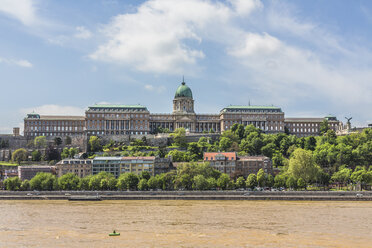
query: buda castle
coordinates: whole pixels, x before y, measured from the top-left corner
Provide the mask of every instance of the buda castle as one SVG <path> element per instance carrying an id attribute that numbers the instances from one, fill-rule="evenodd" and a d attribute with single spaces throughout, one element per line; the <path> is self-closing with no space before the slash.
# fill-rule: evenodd
<path id="1" fill-rule="evenodd" d="M 236 123 L 246 126 L 251 124 L 267 133 L 278 133 L 286 131 L 299 137 L 314 136 L 319 135 L 320 131 L 320 124 L 326 118 L 331 129 L 336 130 L 342 127 L 342 123 L 334 116 L 327 116 L 323 118 L 285 118 L 285 115 L 281 108 L 272 106 L 259 106 L 247 105 L 243 106 L 235 105 L 231 105 L 224 108 L 217 114 L 197 114 L 194 110 L 194 101 L 191 89 L 183 81 L 176 90 L 173 102 L 173 113 L 168 113 L 156 114 L 150 113 L 146 106 L 138 105 L 121 105 L 99 104 L 88 107 L 84 116 L 68 116 L 40 115 L 36 113 L 27 114 L 27 116 L 24 120 L 24 136 L 30 138 L 38 136 L 55 136 L 94 135 L 98 136 L 113 135 L 139 135 L 141 136 L 156 133 L 160 128 L 172 131 L 178 128 L 184 128 L 190 133 L 196 133 L 211 132 L 220 133 L 231 128 Z"/>

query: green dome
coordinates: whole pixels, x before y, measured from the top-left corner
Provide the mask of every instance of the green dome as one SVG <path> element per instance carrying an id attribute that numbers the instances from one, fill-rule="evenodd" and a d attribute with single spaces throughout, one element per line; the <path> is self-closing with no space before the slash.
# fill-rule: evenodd
<path id="1" fill-rule="evenodd" d="M 192 96 L 192 92 L 190 88 L 184 83 L 186 82 L 182 82 L 182 86 L 181 84 L 177 89 L 175 94 L 175 98 L 182 97 L 193 98 Z"/>

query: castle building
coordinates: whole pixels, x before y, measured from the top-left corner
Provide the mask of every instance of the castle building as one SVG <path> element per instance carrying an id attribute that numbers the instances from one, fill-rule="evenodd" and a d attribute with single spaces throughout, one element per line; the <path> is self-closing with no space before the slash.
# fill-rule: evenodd
<path id="1" fill-rule="evenodd" d="M 41 115 L 34 113 L 30 113 L 24 120 L 24 136 L 28 137 L 45 136 L 64 136 L 83 135 L 85 131 L 85 116 L 61 116 Z"/>
<path id="2" fill-rule="evenodd" d="M 251 125 L 251 124 L 267 133 L 277 133 L 284 132 L 286 127 L 289 132 L 301 137 L 312 135 L 319 135 L 319 125 L 325 119 L 329 120 L 330 128 L 337 130 L 342 123 L 337 120 L 335 116 L 330 116 L 323 118 L 285 118 L 284 112 L 279 107 L 271 106 L 254 106 L 248 105 L 244 106 L 232 105 L 225 107 L 217 114 L 197 114 L 194 110 L 194 101 L 192 91 L 183 81 L 176 91 L 173 101 L 173 109 L 172 113 L 150 113 L 146 106 L 138 105 L 117 105 L 101 104 L 89 106 L 85 113 L 85 116 L 46 116 L 34 113 L 28 114 L 24 121 L 24 134 L 26 137 L 49 136 L 98 135 L 96 136 L 113 135 L 144 135 L 156 133 L 159 128 L 168 129 L 172 131 L 178 128 L 184 128 L 191 133 L 200 133 L 212 131 L 216 133 L 220 133 L 231 128 L 233 124 Z"/>
<path id="3" fill-rule="evenodd" d="M 290 134 L 293 134 L 299 137 L 316 136 L 320 134 L 320 124 L 326 119 L 328 122 L 329 128 L 335 131 L 338 131 L 342 126 L 342 122 L 338 121 L 336 117 L 331 115 L 329 115 L 323 118 L 285 118 L 285 126 Z"/>

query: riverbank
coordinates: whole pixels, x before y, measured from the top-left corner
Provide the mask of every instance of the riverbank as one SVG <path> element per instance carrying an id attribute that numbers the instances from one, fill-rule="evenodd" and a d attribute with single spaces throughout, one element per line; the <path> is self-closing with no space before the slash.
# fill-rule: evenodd
<path id="1" fill-rule="evenodd" d="M 68 200 L 71 198 L 81 198 L 94 196 L 99 197 L 100 200 L 270 200 L 293 201 L 372 201 L 372 191 L 278 191 L 274 192 L 268 191 L 0 191 L 0 200 Z"/>

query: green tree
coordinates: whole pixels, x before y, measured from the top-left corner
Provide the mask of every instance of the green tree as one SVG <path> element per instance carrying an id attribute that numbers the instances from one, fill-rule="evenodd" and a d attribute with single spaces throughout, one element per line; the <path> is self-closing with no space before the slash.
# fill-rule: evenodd
<path id="1" fill-rule="evenodd" d="M 89 189 L 92 190 L 100 190 L 101 188 L 101 180 L 103 180 L 96 175 L 95 175 L 91 177 L 89 181 Z"/>
<path id="2" fill-rule="evenodd" d="M 211 189 L 216 189 L 217 187 L 217 182 L 215 178 L 211 177 L 210 176 L 207 180 L 208 184 L 208 188 Z"/>
<path id="3" fill-rule="evenodd" d="M 40 161 L 41 159 L 41 154 L 39 150 L 35 150 L 31 153 L 32 159 L 32 161 Z"/>
<path id="4" fill-rule="evenodd" d="M 297 182 L 295 178 L 296 177 L 291 176 L 290 175 L 286 181 L 286 184 L 287 188 L 292 189 L 296 189 L 297 187 Z"/>
<path id="5" fill-rule="evenodd" d="M 236 187 L 239 188 L 244 188 L 246 187 L 246 183 L 244 178 L 243 177 L 239 177 L 238 179 L 237 177 L 236 183 Z"/>
<path id="6" fill-rule="evenodd" d="M 90 180 L 93 176 L 91 175 L 89 175 L 85 177 L 80 179 L 79 186 L 77 187 L 81 190 L 88 190 L 90 189 L 89 184 Z"/>
<path id="7" fill-rule="evenodd" d="M 190 161 L 190 157 L 189 157 L 188 153 L 181 151 L 177 150 L 173 150 L 168 153 L 169 154 L 167 155 L 172 157 L 172 161 L 175 162 L 186 162 Z"/>
<path id="8" fill-rule="evenodd" d="M 79 177 L 73 173 L 68 173 L 62 176 L 63 177 L 58 178 L 58 183 L 59 189 L 64 190 L 77 190 L 79 185 L 80 181 Z"/>
<path id="9" fill-rule="evenodd" d="M 372 183 L 372 172 L 368 172 L 364 167 L 359 167 L 354 170 L 355 171 L 351 174 L 350 178 L 354 183 L 359 184 L 357 183 L 361 184 L 362 189 L 364 189 L 366 185 Z"/>
<path id="10" fill-rule="evenodd" d="M 266 179 L 267 176 L 262 168 L 258 171 L 257 176 L 257 182 L 259 187 L 263 187 L 266 186 L 266 181 L 267 177 Z"/>
<path id="11" fill-rule="evenodd" d="M 285 175 L 281 174 L 277 175 L 276 175 L 274 179 L 274 187 L 279 188 L 286 187 L 286 183 L 287 179 Z"/>
<path id="12" fill-rule="evenodd" d="M 106 178 L 108 185 L 108 190 L 117 190 L 117 185 L 118 181 L 114 176 L 112 177 Z M 102 183 L 102 180 L 101 181 Z"/>
<path id="13" fill-rule="evenodd" d="M 246 185 L 247 187 L 253 190 L 257 185 L 257 176 L 254 174 L 249 174 L 248 178 L 247 176 Z"/>
<path id="14" fill-rule="evenodd" d="M 307 184 L 306 184 L 305 180 L 304 180 L 301 178 L 300 177 L 297 181 L 297 187 L 300 189 L 306 189 Z"/>
<path id="15" fill-rule="evenodd" d="M 78 154 L 79 150 L 76 148 L 70 148 L 69 151 L 69 156 L 70 158 L 74 158 L 75 155 Z"/>
<path id="16" fill-rule="evenodd" d="M 159 146 L 158 151 L 157 149 L 157 154 L 160 158 L 164 158 L 166 155 L 167 154 L 166 147 L 162 146 Z"/>
<path id="17" fill-rule="evenodd" d="M 226 174 L 223 173 L 217 180 L 217 185 L 220 189 L 224 190 L 228 189 L 230 181 L 230 177 Z"/>
<path id="18" fill-rule="evenodd" d="M 139 180 L 138 176 L 133 173 L 123 173 L 125 174 L 121 174 L 118 180 L 118 184 L 117 185 L 118 189 L 123 190 L 136 190 Z"/>
<path id="19" fill-rule="evenodd" d="M 324 187 L 324 190 L 327 185 L 328 187 L 331 178 L 329 174 L 324 172 L 323 170 L 320 170 L 318 174 L 317 179 L 318 183 Z"/>
<path id="20" fill-rule="evenodd" d="M 89 144 L 89 150 L 92 152 L 97 152 L 102 150 L 102 144 L 101 139 L 96 136 L 91 136 L 89 139 L 88 146 Z"/>
<path id="21" fill-rule="evenodd" d="M 39 137 L 35 137 L 34 142 L 35 147 L 40 148 L 45 148 L 46 146 L 46 137 L 44 136 L 37 136 Z"/>
<path id="22" fill-rule="evenodd" d="M 22 161 L 26 161 L 28 156 L 28 153 L 26 149 L 22 148 L 21 148 L 19 149 L 18 149 L 12 153 L 12 160 L 13 162 L 17 162 L 18 164 L 19 166 L 21 162 Z"/>
<path id="23" fill-rule="evenodd" d="M 314 151 L 316 147 L 316 141 L 315 137 L 311 136 L 305 138 L 305 142 L 304 149 Z"/>
<path id="24" fill-rule="evenodd" d="M 272 159 L 273 166 L 277 168 L 277 167 L 284 166 L 284 162 L 285 160 L 282 154 L 281 153 L 276 151 L 277 152 L 274 152 Z"/>
<path id="25" fill-rule="evenodd" d="M 348 183 L 349 183 L 352 170 L 348 168 L 342 167 L 340 167 L 339 171 L 336 172 L 332 175 L 331 180 L 336 183 L 340 186 L 340 185 L 344 185 Z"/>
<path id="26" fill-rule="evenodd" d="M 150 173 L 147 171 L 143 171 L 142 173 L 141 171 L 140 178 L 143 179 L 149 180 L 151 177 Z"/>
<path id="27" fill-rule="evenodd" d="M 172 137 L 174 144 L 175 145 L 181 147 L 185 147 L 187 146 L 186 137 L 186 130 L 183 128 L 178 128 L 174 131 L 175 132 L 170 134 L 171 138 Z"/>
<path id="28" fill-rule="evenodd" d="M 22 181 L 20 188 L 20 190 L 25 191 L 31 190 L 30 189 L 30 184 L 29 180 L 26 179 Z"/>
<path id="29" fill-rule="evenodd" d="M 71 145 L 72 141 L 71 137 L 70 136 L 66 136 L 65 140 L 65 144 L 67 145 Z"/>
<path id="30" fill-rule="evenodd" d="M 117 182 L 113 174 L 106 172 L 103 171 L 99 173 L 90 177 L 89 182 L 89 189 L 92 190 L 106 190 L 113 189 L 117 188 L 115 186 Z"/>
<path id="31" fill-rule="evenodd" d="M 103 178 L 102 180 L 101 178 L 100 185 L 100 189 L 103 190 L 107 190 L 109 189 L 109 185 L 108 185 L 109 183 L 107 178 Z"/>
<path id="32" fill-rule="evenodd" d="M 198 161 L 196 160 L 202 159 L 203 154 L 202 151 L 197 142 L 192 142 L 188 144 L 187 150 L 190 154 L 193 159 L 193 161 Z"/>
<path id="33" fill-rule="evenodd" d="M 148 188 L 155 190 L 156 189 L 159 187 L 159 183 L 156 177 L 150 177 L 150 178 L 147 183 L 148 184 Z"/>
<path id="34" fill-rule="evenodd" d="M 162 188 L 164 190 L 172 190 L 176 187 L 174 187 L 174 183 L 176 176 L 176 171 L 174 170 L 171 171 L 167 173 L 164 173 L 160 175 L 162 183 L 163 183 Z"/>
<path id="35" fill-rule="evenodd" d="M 54 139 L 54 143 L 57 147 L 58 146 L 62 144 L 62 139 L 59 137 L 55 137 Z"/>
<path id="36" fill-rule="evenodd" d="M 66 146 L 66 148 L 64 148 L 61 154 L 61 158 L 64 159 L 69 157 L 69 150 Z"/>
<path id="37" fill-rule="evenodd" d="M 289 166 L 288 171 L 289 175 L 294 177 L 297 182 L 298 178 L 300 178 L 304 179 L 306 183 L 310 183 L 315 181 L 318 173 L 319 171 L 319 167 L 315 164 L 311 151 L 308 151 L 301 148 L 298 148 L 293 152 L 289 161 Z"/>
<path id="38" fill-rule="evenodd" d="M 228 151 L 230 148 L 233 142 L 232 141 L 232 140 L 226 137 L 222 137 L 219 142 L 219 146 L 222 152 L 223 151 Z"/>
<path id="39" fill-rule="evenodd" d="M 143 191 L 148 190 L 148 185 L 147 181 L 148 183 L 147 179 L 143 178 L 139 181 L 138 186 L 138 190 Z"/>
<path id="40" fill-rule="evenodd" d="M 4 182 L 5 189 L 11 191 L 16 191 L 20 190 L 21 185 L 22 181 L 17 177 L 12 177 L 5 179 Z"/>
<path id="41" fill-rule="evenodd" d="M 331 129 L 327 131 L 325 135 L 326 136 L 321 137 L 326 140 L 324 141 L 327 142 L 331 144 L 336 144 L 337 142 L 337 138 L 336 134 L 334 130 Z"/>
<path id="42" fill-rule="evenodd" d="M 269 187 L 273 187 L 275 182 L 274 181 L 274 177 L 270 174 L 268 174 L 267 177 L 266 182 L 266 186 Z"/>
<path id="43" fill-rule="evenodd" d="M 322 135 L 326 133 L 329 129 L 329 124 L 327 119 L 324 119 L 322 123 L 320 125 L 320 129 L 319 127 L 320 133 L 321 135 L 322 133 Z"/>
<path id="44" fill-rule="evenodd" d="M 184 189 L 188 190 L 192 189 L 193 177 L 189 174 L 188 174 L 184 173 L 186 174 L 177 175 L 176 179 L 175 180 L 175 188 L 178 189 Z"/>
<path id="45" fill-rule="evenodd" d="M 231 130 L 237 137 L 239 137 L 240 140 L 244 138 L 245 136 L 244 137 L 245 132 L 245 128 L 244 125 L 235 123 L 232 127 Z"/>
<path id="46" fill-rule="evenodd" d="M 270 158 L 273 158 L 274 152 L 276 151 L 276 147 L 275 144 L 271 143 L 269 143 L 267 144 L 261 148 L 261 153 L 266 156 Z"/>
<path id="47" fill-rule="evenodd" d="M 193 179 L 193 183 L 192 188 L 196 190 L 205 190 L 209 189 L 209 185 L 207 179 L 202 175 L 195 175 Z"/>
<path id="48" fill-rule="evenodd" d="M 59 151 L 55 147 L 49 146 L 46 148 L 45 155 L 45 160 L 50 161 L 56 161 L 60 160 L 61 156 Z"/>
<path id="49" fill-rule="evenodd" d="M 58 189 L 58 181 L 55 175 L 50 174 L 52 173 L 38 172 L 30 181 L 30 186 L 32 190 L 43 190 L 50 191 Z"/>

